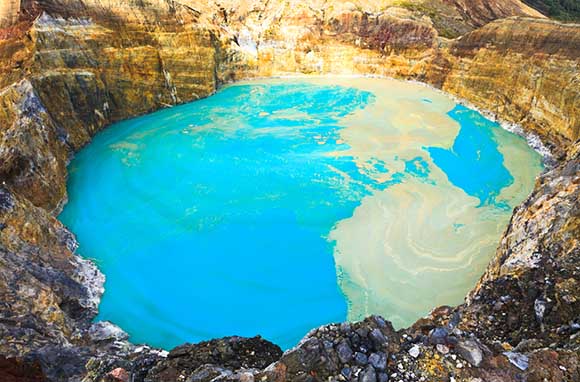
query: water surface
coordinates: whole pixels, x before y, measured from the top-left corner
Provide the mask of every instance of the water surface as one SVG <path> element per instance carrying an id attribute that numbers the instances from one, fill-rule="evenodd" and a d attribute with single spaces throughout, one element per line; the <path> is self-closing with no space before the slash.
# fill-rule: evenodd
<path id="1" fill-rule="evenodd" d="M 273 80 L 230 85 L 209 98 L 116 124 L 98 135 L 70 164 L 69 201 L 60 218 L 78 236 L 80 255 L 95 259 L 107 279 L 98 319 L 114 321 L 131 335 L 131 340 L 169 348 L 186 341 L 192 342 L 233 334 L 249 336 L 259 334 L 287 348 L 294 345 L 310 328 L 331 322 L 359 319 L 371 313 L 382 314 L 399 326 L 409 324 L 438 304 L 458 304 L 480 275 L 492 255 L 513 208 L 529 193 L 542 164 L 539 156 L 519 138 L 478 114 L 423 86 L 391 80 L 334 78 L 330 79 Z"/>

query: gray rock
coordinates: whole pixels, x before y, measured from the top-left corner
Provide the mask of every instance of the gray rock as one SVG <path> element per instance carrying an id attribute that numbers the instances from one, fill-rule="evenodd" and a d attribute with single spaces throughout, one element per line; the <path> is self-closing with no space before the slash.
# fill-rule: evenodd
<path id="1" fill-rule="evenodd" d="M 350 379 L 352 372 L 351 368 L 343 368 L 341 371 L 341 375 L 345 377 L 346 379 Z"/>
<path id="2" fill-rule="evenodd" d="M 358 334 L 354 333 L 352 333 L 351 337 L 350 335 L 350 340 L 351 344 L 355 347 L 360 345 L 361 341 L 360 337 Z"/>
<path id="3" fill-rule="evenodd" d="M 237 382 L 255 382 L 255 377 L 253 372 L 251 371 L 242 371 L 234 374 L 229 378 L 227 379 Z M 222 379 L 218 377 L 218 378 L 214 379 L 214 381 Z"/>
<path id="4" fill-rule="evenodd" d="M 122 329 L 110 322 L 106 321 L 103 321 L 92 324 L 88 332 L 91 339 L 96 342 L 111 341 L 120 341 L 127 340 L 129 336 Z"/>
<path id="5" fill-rule="evenodd" d="M 359 382 L 377 382 L 377 376 L 376 372 L 372 366 L 368 365 L 359 375 Z"/>
<path id="6" fill-rule="evenodd" d="M 529 362 L 529 360 L 527 356 L 523 354 L 515 352 L 505 352 L 503 353 L 509 360 L 512 364 L 521 370 L 524 371 L 528 368 Z"/>
<path id="7" fill-rule="evenodd" d="M 557 334 L 561 335 L 569 333 L 571 331 L 570 326 L 566 325 L 561 325 L 563 326 L 558 327 L 556 331 Z"/>
<path id="8" fill-rule="evenodd" d="M 382 348 L 388 341 L 380 329 L 376 328 L 371 331 L 369 336 L 374 346 L 378 349 Z"/>
<path id="9" fill-rule="evenodd" d="M 456 312 L 452 314 L 452 316 L 450 321 L 448 325 L 450 329 L 454 329 L 460 322 L 461 321 L 461 317 L 460 313 Z"/>
<path id="10" fill-rule="evenodd" d="M 86 350 L 71 346 L 69 347 L 63 347 L 59 345 L 48 345 L 29 354 L 30 358 L 36 360 L 42 365 L 42 371 L 45 376 L 41 381 L 64 381 L 77 380 L 76 377 L 83 374 L 88 360 L 88 354 L 85 354 Z M 2 370 L 0 373 L 0 381 L 6 382 L 5 376 L 11 377 Z M 15 381 L 21 381 L 21 379 L 15 379 Z M 106 371 L 109 372 L 111 368 Z"/>
<path id="11" fill-rule="evenodd" d="M 373 353 L 369 356 L 368 360 L 369 364 L 373 366 L 375 369 L 380 370 L 384 370 L 386 369 L 387 361 L 387 357 L 385 353 L 381 352 L 376 352 L 378 353 Z"/>
<path id="12" fill-rule="evenodd" d="M 451 345 L 455 346 L 458 342 L 459 341 L 457 337 L 453 335 L 449 335 L 447 338 L 447 345 Z"/>
<path id="13" fill-rule="evenodd" d="M 543 347 L 543 343 L 540 340 L 536 339 L 526 339 L 526 340 L 519 341 L 521 342 L 513 349 L 515 352 L 529 352 L 540 348 Z"/>
<path id="14" fill-rule="evenodd" d="M 347 363 L 351 360 L 353 355 L 353 351 L 345 340 L 343 340 L 337 347 L 337 351 L 338 357 L 341 363 Z"/>
<path id="15" fill-rule="evenodd" d="M 459 341 L 455 348 L 457 352 L 460 355 L 474 367 L 479 367 L 483 360 L 483 352 L 477 341 L 468 339 Z"/>
<path id="16" fill-rule="evenodd" d="M 354 355 L 354 359 L 356 363 L 362 366 L 366 365 L 368 362 L 368 357 L 364 354 L 360 352 L 356 352 Z"/>
<path id="17" fill-rule="evenodd" d="M 511 301 L 512 300 L 511 296 L 507 295 L 504 295 L 500 297 L 500 301 L 503 303 L 506 303 Z"/>
<path id="18" fill-rule="evenodd" d="M 192 373 L 187 380 L 187 382 L 204 382 L 212 380 L 217 377 L 223 377 L 231 375 L 233 373 L 229 370 L 225 369 L 210 364 L 201 366 Z"/>
<path id="19" fill-rule="evenodd" d="M 439 328 L 432 329 L 429 334 L 429 343 L 432 345 L 443 344 L 443 345 L 447 344 L 448 340 L 449 333 L 447 329 L 442 327 L 437 327 Z"/>
<path id="20" fill-rule="evenodd" d="M 542 322 L 546 311 L 547 306 L 547 302 L 543 300 L 539 299 L 536 299 L 534 303 L 534 309 L 536 317 L 539 322 Z"/>
<path id="21" fill-rule="evenodd" d="M 15 204 L 14 200 L 10 192 L 6 189 L 4 187 L 0 187 L 0 211 L 8 212 L 12 210 L 14 208 Z"/>
<path id="22" fill-rule="evenodd" d="M 386 321 L 380 316 L 373 315 L 372 317 L 375 322 L 379 327 L 384 328 L 387 326 Z"/>
<path id="23" fill-rule="evenodd" d="M 299 356 L 300 366 L 306 369 L 314 369 L 321 356 L 321 343 L 319 339 L 315 338 L 310 338 L 303 342 L 301 347 L 299 350 Z M 285 356 L 286 356 L 290 353 L 286 353 Z"/>
<path id="24" fill-rule="evenodd" d="M 200 367 L 204 365 L 214 365 L 221 368 L 236 372 L 236 376 L 232 375 L 233 380 L 239 381 L 254 378 L 244 373 L 253 369 L 264 369 L 279 359 L 283 354 L 279 347 L 259 337 L 247 338 L 233 336 L 192 344 L 185 344 L 177 347 L 170 351 L 168 355 L 154 366 L 147 374 L 150 381 L 174 381 L 177 375 L 189 376 Z M 314 370 L 321 358 L 321 342 L 315 339 L 310 339 L 301 345 L 307 348 L 299 348 L 291 350 L 284 354 L 283 363 L 291 370 Z M 199 378 L 204 378 L 205 373 L 200 373 Z M 218 378 L 216 380 L 225 381 L 225 379 Z"/>
<path id="25" fill-rule="evenodd" d="M 360 337 L 361 338 L 367 338 L 369 334 L 369 329 L 362 327 L 363 328 L 359 328 L 355 331 Z"/>
<path id="26" fill-rule="evenodd" d="M 442 354 L 444 354 L 444 355 L 449 353 L 449 349 L 446 345 L 438 344 L 436 346 L 437 351 Z"/>
<path id="27" fill-rule="evenodd" d="M 347 335 L 351 333 L 352 331 L 350 323 L 342 323 L 340 326 L 340 330 L 343 334 L 347 334 Z"/>
<path id="28" fill-rule="evenodd" d="M 421 352 L 420 349 L 418 345 L 414 345 L 408 352 L 413 358 L 418 358 Z"/>
<path id="29" fill-rule="evenodd" d="M 380 382 L 388 382 L 389 378 L 388 374 L 386 373 L 378 373 L 377 377 L 377 381 Z"/>

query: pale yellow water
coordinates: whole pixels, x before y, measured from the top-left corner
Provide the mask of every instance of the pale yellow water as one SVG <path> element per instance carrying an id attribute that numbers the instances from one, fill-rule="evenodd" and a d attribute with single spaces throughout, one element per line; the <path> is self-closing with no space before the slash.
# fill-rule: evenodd
<path id="1" fill-rule="evenodd" d="M 377 158 L 383 160 L 389 173 L 376 173 L 376 180 L 389 181 L 395 173 L 405 171 L 405 159 L 420 157 L 427 162 L 431 171 L 429 181 L 411 178 L 365 197 L 351 218 L 339 221 L 328 237 L 336 242 L 334 253 L 339 284 L 347 299 L 349 320 L 358 320 L 370 314 L 382 314 L 397 326 L 407 326 L 418 318 L 418 313 L 427 314 L 432 308 L 444 304 L 459 304 L 481 275 L 496 250 L 501 235 L 511 215 L 511 210 L 491 205 L 480 206 L 480 201 L 449 182 L 446 174 L 437 167 L 424 149 L 425 145 L 449 147 L 459 133 L 459 123 L 446 114 L 457 105 L 449 98 L 423 86 L 394 80 L 376 79 L 343 79 L 336 82 L 371 91 L 377 98 L 375 103 L 352 115 L 341 132 L 341 137 L 351 148 L 351 152 L 362 172 L 368 167 L 368 161 Z M 498 197 L 513 207 L 522 201 L 532 189 L 535 177 L 541 170 L 541 162 L 537 154 L 527 147 L 523 139 L 497 128 L 494 134 L 502 136 L 498 149 L 504 157 L 504 165 L 515 178 L 513 184 L 502 189 Z M 423 102 L 422 98 L 428 98 L 430 103 Z"/>

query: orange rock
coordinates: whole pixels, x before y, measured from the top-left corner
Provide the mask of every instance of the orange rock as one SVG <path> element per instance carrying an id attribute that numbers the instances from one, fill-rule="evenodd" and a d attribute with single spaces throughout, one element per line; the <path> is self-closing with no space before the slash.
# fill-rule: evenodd
<path id="1" fill-rule="evenodd" d="M 122 382 L 128 382 L 130 377 L 128 372 L 124 369 L 119 367 L 111 371 L 109 374 L 112 377 L 117 381 Z"/>

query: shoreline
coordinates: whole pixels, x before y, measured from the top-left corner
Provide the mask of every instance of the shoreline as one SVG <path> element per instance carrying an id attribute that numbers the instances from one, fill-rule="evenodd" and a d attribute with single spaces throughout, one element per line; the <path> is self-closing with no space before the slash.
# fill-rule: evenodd
<path id="1" fill-rule="evenodd" d="M 449 100 L 450 103 L 460 104 L 454 98 L 454 97 L 447 93 L 438 89 L 423 83 L 415 81 L 407 81 L 390 77 L 378 76 L 350 75 L 346 76 L 328 75 L 324 76 L 304 75 L 300 75 L 296 76 L 285 76 L 273 77 L 255 78 L 237 81 L 229 83 L 222 87 L 218 91 L 229 86 L 234 86 L 246 83 L 253 83 L 261 81 L 266 82 L 270 80 L 281 79 L 281 80 L 290 79 L 323 79 L 342 78 L 346 79 L 369 78 L 378 78 L 390 81 L 395 81 L 398 83 L 403 84 L 407 83 L 413 85 L 419 85 L 428 89 L 433 90 L 438 94 Z M 96 267 L 96 269 L 100 269 L 97 264 L 95 264 L 93 260 L 82 256 L 75 251 L 75 255 L 84 261 L 88 261 Z M 92 290 L 96 289 L 94 280 L 86 278 L 85 280 L 91 281 L 87 286 L 87 288 L 92 288 Z M 99 133 L 100 133 L 111 128 L 113 124 L 111 124 L 102 129 Z M 101 284 L 101 288 L 100 297 L 105 289 Z M 95 296 L 99 296 L 98 289 L 93 295 Z M 176 106 L 193 103 L 194 101 L 181 104 Z M 100 305 L 100 300 L 96 306 Z M 162 108 L 161 110 L 166 110 L 166 108 Z M 464 300 L 467 296 L 467 293 L 464 297 Z M 437 308 L 434 305 L 432 309 Z M 75 157 L 72 155 L 71 160 Z M 91 145 L 90 141 L 87 145 Z M 139 118 L 138 116 L 133 118 Z M 501 234 L 498 240 L 501 238 Z M 152 114 L 150 113 L 145 115 Z M 311 329 L 315 330 L 316 328 Z"/>
<path id="2" fill-rule="evenodd" d="M 547 169 L 553 168 L 558 163 L 551 150 L 547 147 L 539 136 L 531 131 L 527 131 L 521 124 L 507 121 L 501 118 L 494 112 L 478 107 L 468 100 L 464 99 L 426 82 L 413 79 L 407 79 L 381 75 L 367 74 L 304 74 L 298 73 L 296 74 L 284 74 L 269 76 L 247 77 L 238 80 L 226 82 L 217 88 L 216 92 L 220 90 L 222 87 L 233 86 L 240 83 L 258 81 L 266 81 L 270 79 L 293 79 L 316 78 L 342 78 L 346 79 L 367 78 L 375 78 L 384 79 L 415 84 L 421 86 L 428 88 L 451 99 L 454 103 L 464 106 L 481 114 L 486 118 L 497 123 L 505 130 L 515 134 L 526 139 L 528 145 L 542 157 Z M 190 101 L 195 102 L 196 100 Z"/>

